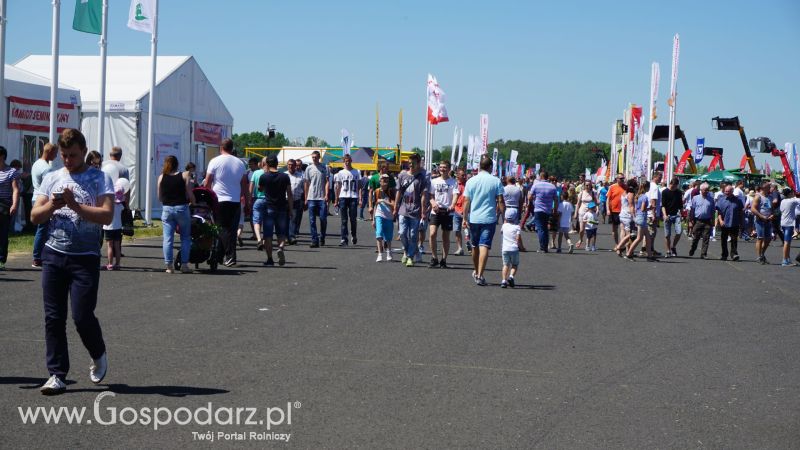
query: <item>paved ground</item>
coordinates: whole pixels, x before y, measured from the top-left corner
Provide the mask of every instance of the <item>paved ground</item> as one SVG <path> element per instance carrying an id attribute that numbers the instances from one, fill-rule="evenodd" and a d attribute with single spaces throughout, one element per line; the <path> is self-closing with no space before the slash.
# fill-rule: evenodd
<path id="1" fill-rule="evenodd" d="M 91 447 L 265 446 L 282 444 L 264 441 L 269 416 L 276 422 L 291 409 L 291 424 L 270 425 L 270 433 L 291 433 L 289 445 L 301 448 L 431 448 L 454 447 L 531 448 L 797 448 L 800 443 L 800 268 L 756 265 L 752 244 L 742 244 L 742 263 L 679 258 L 653 263 L 624 261 L 610 252 L 563 254 L 523 253 L 517 290 L 472 285 L 468 257 L 449 257 L 450 270 L 400 267 L 399 262 L 375 264 L 371 235 L 363 224 L 359 247 L 310 249 L 305 245 L 290 248 L 286 267 L 264 268 L 251 243 L 240 254 L 240 267 L 212 274 L 168 275 L 161 272 L 160 241 L 145 239 L 125 248 L 124 271 L 101 274 L 101 299 L 98 309 L 109 349 L 110 374 L 99 387 L 87 381 L 88 357 L 72 327 L 69 331 L 73 365 L 68 393 L 49 399 L 35 389 L 46 377 L 39 275 L 26 258 L 14 258 L 0 278 L 0 448 Z M 249 413 L 243 409 L 239 424 L 205 424 L 207 412 L 188 425 L 124 425 L 118 421 L 144 420 L 148 414 L 176 414 L 178 420 L 209 404 L 219 423 L 228 420 L 228 408 L 258 407 L 254 425 L 246 424 Z M 83 425 L 23 424 L 18 407 L 86 407 Z M 493 284 L 499 282 L 499 252 L 494 250 L 487 278 Z M 608 249 L 609 230 L 602 226 L 599 247 Z M 198 440 L 198 434 L 212 431 L 215 441 L 210 445 Z M 246 441 L 220 440 L 219 431 Z M 528 248 L 535 248 L 534 235 L 525 234 Z M 768 255 L 773 264 L 780 260 L 774 247 Z M 719 256 L 718 243 L 712 243 L 711 257 Z M 118 424 L 100 425 L 111 420 L 115 409 Z M 686 240 L 679 245 L 680 254 L 687 254 Z M 329 228 L 339 229 L 336 216 Z"/>

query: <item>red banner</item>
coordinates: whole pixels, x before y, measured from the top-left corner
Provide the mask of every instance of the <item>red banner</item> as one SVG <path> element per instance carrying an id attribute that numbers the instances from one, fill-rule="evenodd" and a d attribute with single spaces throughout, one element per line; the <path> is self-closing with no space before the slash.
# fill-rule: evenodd
<path id="1" fill-rule="evenodd" d="M 220 125 L 202 122 L 195 122 L 194 137 L 194 141 L 208 144 L 221 145 L 223 130 L 223 126 Z"/>
<path id="2" fill-rule="evenodd" d="M 687 149 L 683 154 L 675 171 L 676 174 L 683 174 L 685 171 L 686 166 L 689 158 L 693 156 L 693 153 L 691 149 Z"/>
<path id="3" fill-rule="evenodd" d="M 42 132 L 49 132 L 50 128 L 50 102 L 43 100 L 35 100 L 9 96 L 9 105 L 8 128 L 15 129 Z M 57 132 L 61 132 L 66 128 L 80 128 L 80 122 L 78 111 L 74 104 L 59 103 L 57 111 Z"/>

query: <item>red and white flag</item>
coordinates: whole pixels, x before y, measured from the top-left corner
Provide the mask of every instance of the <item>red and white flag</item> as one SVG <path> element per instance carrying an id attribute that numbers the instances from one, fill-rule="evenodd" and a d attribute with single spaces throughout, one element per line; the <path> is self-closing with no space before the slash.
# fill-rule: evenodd
<path id="1" fill-rule="evenodd" d="M 433 125 L 449 121 L 447 111 L 444 103 L 445 101 L 445 93 L 440 87 L 435 77 L 428 73 L 427 88 L 427 106 L 428 122 Z"/>

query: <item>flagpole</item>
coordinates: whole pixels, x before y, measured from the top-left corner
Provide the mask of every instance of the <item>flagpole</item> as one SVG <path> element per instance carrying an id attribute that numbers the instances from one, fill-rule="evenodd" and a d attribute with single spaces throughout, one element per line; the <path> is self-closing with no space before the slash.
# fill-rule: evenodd
<path id="1" fill-rule="evenodd" d="M 53 7 L 52 26 L 52 68 L 50 106 L 50 119 L 49 142 L 54 144 L 57 139 L 57 98 L 58 84 L 59 62 L 59 43 L 60 21 L 60 0 L 52 0 Z"/>
<path id="2" fill-rule="evenodd" d="M 7 20 L 6 17 L 6 0 L 0 0 L 0 124 L 6 124 L 5 113 L 6 108 L 5 104 L 4 87 L 4 81 L 5 75 L 4 71 L 5 61 L 5 47 L 6 25 Z M 0 145 L 8 145 L 4 141 L 0 141 Z"/>
<path id="3" fill-rule="evenodd" d="M 98 109 L 98 142 L 96 150 L 103 154 L 104 142 L 105 96 L 106 98 L 106 74 L 107 52 L 107 24 L 108 0 L 103 0 L 102 9 L 102 32 L 100 42 L 101 70 L 100 93 Z"/>
<path id="4" fill-rule="evenodd" d="M 153 19 L 153 30 L 151 40 L 151 64 L 152 68 L 151 75 L 151 82 L 149 95 L 148 118 L 147 154 L 146 171 L 146 188 L 145 221 L 147 225 L 151 225 L 152 211 L 151 212 L 152 202 L 151 194 L 152 196 L 151 181 L 152 173 L 153 137 L 154 133 L 153 129 L 154 117 L 155 113 L 154 106 L 154 102 L 156 82 L 156 66 L 157 46 L 158 24 L 158 0 L 155 0 L 155 16 Z"/>

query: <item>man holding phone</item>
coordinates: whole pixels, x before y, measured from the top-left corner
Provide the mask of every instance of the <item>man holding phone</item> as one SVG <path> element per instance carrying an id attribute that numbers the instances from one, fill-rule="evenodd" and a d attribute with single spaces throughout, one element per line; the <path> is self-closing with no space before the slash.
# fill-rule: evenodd
<path id="1" fill-rule="evenodd" d="M 46 175 L 36 193 L 36 201 L 31 213 L 32 221 L 37 224 L 48 223 L 48 238 L 42 253 L 42 282 L 45 318 L 46 358 L 50 377 L 40 390 L 45 396 L 63 393 L 66 389 L 65 379 L 69 369 L 69 361 L 66 327 L 69 304 L 72 308 L 72 315 L 79 335 L 91 358 L 89 378 L 95 385 L 103 380 L 107 370 L 106 349 L 99 322 L 94 314 L 99 282 L 100 249 L 102 225 L 112 223 L 114 208 L 114 190 L 110 176 L 85 164 L 87 150 L 85 138 L 77 129 L 65 129 L 58 140 L 60 154 L 64 162 L 64 168 Z"/>

